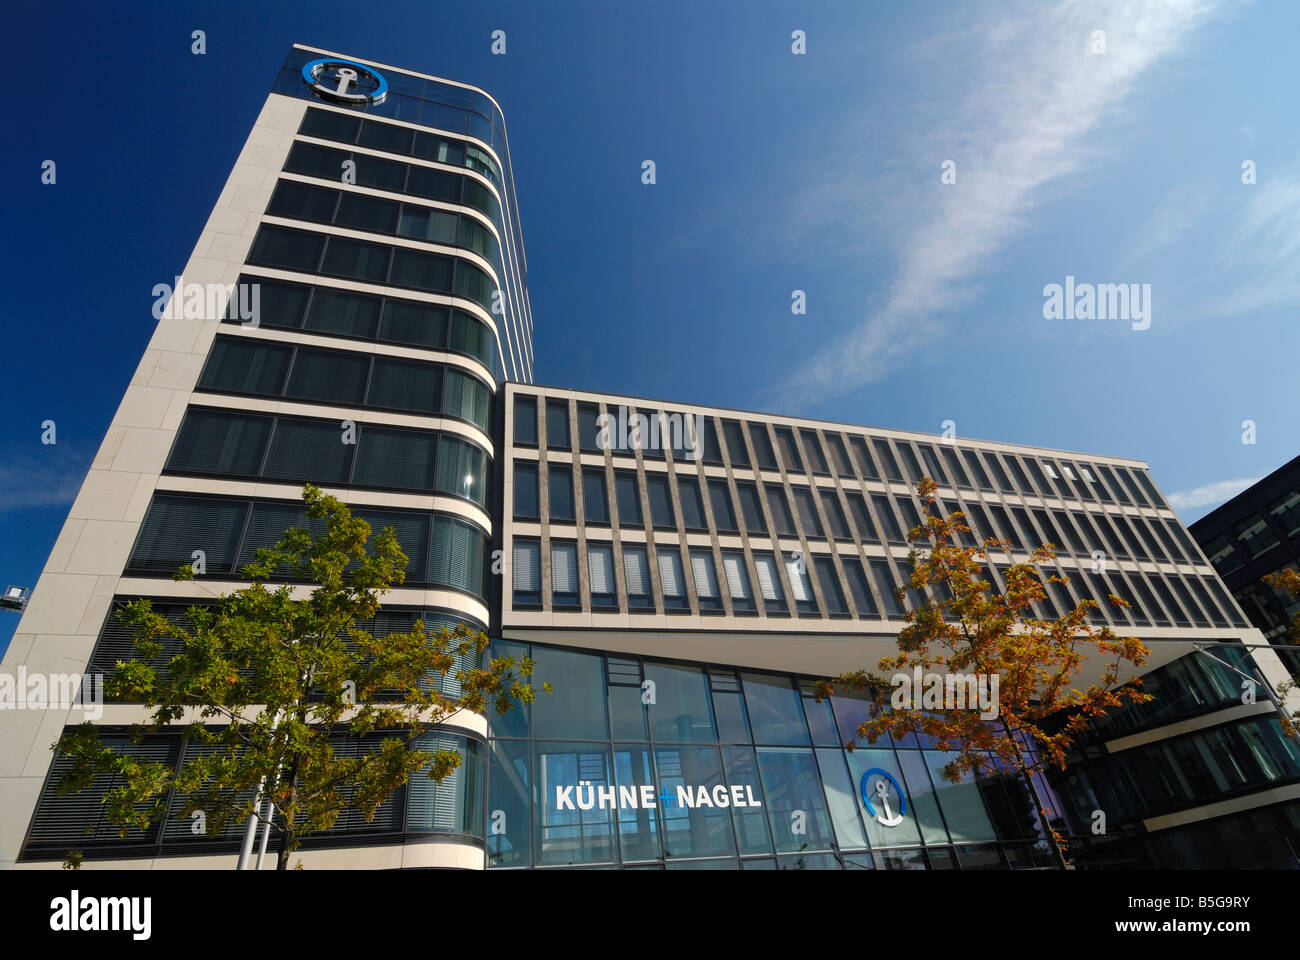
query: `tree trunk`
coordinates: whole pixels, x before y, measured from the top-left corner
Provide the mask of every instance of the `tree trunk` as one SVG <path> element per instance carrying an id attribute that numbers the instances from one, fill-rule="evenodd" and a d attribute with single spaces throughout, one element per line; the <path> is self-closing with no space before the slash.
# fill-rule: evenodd
<path id="1" fill-rule="evenodd" d="M 1005 719 L 1002 719 L 1003 730 L 1017 747 L 1016 761 L 1019 771 L 1030 792 L 1041 829 L 1055 856 L 1058 868 L 1064 870 L 1070 869 L 1070 866 L 1052 828 L 1048 820 L 1044 805 L 1036 787 L 1033 777 L 1024 762 L 1020 743 L 1014 736 Z"/>

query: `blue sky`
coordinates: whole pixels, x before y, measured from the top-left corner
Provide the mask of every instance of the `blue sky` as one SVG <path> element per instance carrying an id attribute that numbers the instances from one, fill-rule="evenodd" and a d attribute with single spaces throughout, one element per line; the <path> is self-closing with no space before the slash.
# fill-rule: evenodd
<path id="1" fill-rule="evenodd" d="M 1300 129 L 1294 115 L 1300 7 L 1282 3 L 717 3 L 296 3 L 19 3 L 9 14 L 11 89 L 3 163 L 3 254 L 10 278 L 0 395 L 9 424 L 0 464 L 0 581 L 33 585 L 153 328 L 151 288 L 181 269 L 292 41 L 299 41 L 480 85 L 494 93 L 506 113 L 528 259 L 538 382 L 933 432 L 951 418 L 959 435 L 1142 458 L 1188 522 L 1297 454 L 1300 269 Z M 1076 282 L 1151 284 L 1151 327 L 1137 331 L 1127 319 L 1045 320 L 1044 286 Z M 491 31 L 506 31 L 507 54 L 491 55 Z M 192 30 L 206 31 L 207 54 L 190 53 Z M 807 315 L 791 313 L 792 291 L 806 291 Z M 44 420 L 56 421 L 57 444 L 40 443 Z M 41 162 L 53 159 L 58 182 L 41 184 Z M 17 616 L 0 618 L 0 646 L 6 645 Z M 791 52 L 793 30 L 806 31 L 806 54 Z M 657 183 L 640 182 L 645 159 L 656 162 Z M 1255 421 L 1255 443 L 1242 443 L 1244 420 Z M 1242 183 L 1243 162 L 1254 162 L 1256 183 Z M 955 165 L 956 183 L 940 182 L 946 160 Z"/>

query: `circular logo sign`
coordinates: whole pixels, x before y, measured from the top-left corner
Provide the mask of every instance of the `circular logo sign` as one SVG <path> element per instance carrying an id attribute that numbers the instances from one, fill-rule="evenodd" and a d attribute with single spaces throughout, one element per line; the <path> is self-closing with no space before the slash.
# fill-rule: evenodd
<path id="1" fill-rule="evenodd" d="M 903 791 L 896 780 L 887 772 L 879 768 L 872 768 L 864 773 L 860 782 L 860 791 L 862 799 L 871 816 L 884 826 L 891 827 L 896 826 L 903 822 L 906 809 L 906 799 Z M 896 814 L 892 811 L 890 801 L 890 788 L 891 784 L 899 806 Z M 873 795 L 881 807 L 878 813 L 872 801 Z"/>
<path id="2" fill-rule="evenodd" d="M 302 66 L 303 81 L 324 99 L 349 105 L 376 104 L 384 100 L 388 91 L 387 81 L 380 73 L 359 63 L 335 58 L 324 58 L 311 61 Z"/>

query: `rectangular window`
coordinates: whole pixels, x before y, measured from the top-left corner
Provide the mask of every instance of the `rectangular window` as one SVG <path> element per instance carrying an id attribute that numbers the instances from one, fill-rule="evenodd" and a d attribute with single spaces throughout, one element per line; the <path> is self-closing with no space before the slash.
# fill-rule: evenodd
<path id="1" fill-rule="evenodd" d="M 897 586 L 892 569 L 888 562 L 883 559 L 872 559 L 870 563 L 871 569 L 888 618 L 901 618 L 905 612 L 895 592 Z"/>
<path id="2" fill-rule="evenodd" d="M 795 486 L 793 492 L 797 511 L 805 536 L 809 538 L 822 539 L 825 535 L 816 508 L 812 492 L 807 487 Z"/>
<path id="3" fill-rule="evenodd" d="M 953 481 L 958 486 L 964 488 L 970 488 L 971 484 L 963 468 L 955 450 L 950 445 L 944 445 L 941 450 Z"/>
<path id="4" fill-rule="evenodd" d="M 878 520 L 882 526 L 888 542 L 895 544 L 906 544 L 906 538 L 900 527 L 888 498 L 880 494 L 876 494 L 871 496 Z"/>
<path id="5" fill-rule="evenodd" d="M 621 526 L 639 527 L 643 525 L 640 500 L 636 474 L 618 471 L 615 474 L 616 497 L 618 512 L 618 521 Z"/>
<path id="6" fill-rule="evenodd" d="M 789 472 L 803 473 L 803 465 L 795 441 L 793 432 L 789 428 L 779 427 L 775 429 L 778 445 L 785 468 Z"/>
<path id="7" fill-rule="evenodd" d="M 899 481 L 903 479 L 898 463 L 887 440 L 880 438 L 875 438 L 872 442 L 886 478 L 892 481 Z"/>
<path id="8" fill-rule="evenodd" d="M 709 479 L 708 485 L 709 494 L 716 527 L 721 532 L 738 532 L 736 519 L 726 481 L 722 479 Z"/>
<path id="9" fill-rule="evenodd" d="M 551 548 L 551 569 L 552 603 L 553 607 L 580 607 L 579 588 L 579 577 L 577 563 L 577 543 L 552 541 Z"/>
<path id="10" fill-rule="evenodd" d="M 844 595 L 832 557 L 816 557 L 814 563 L 817 573 L 823 599 L 827 607 L 827 614 L 832 617 L 847 617 L 849 613 Z"/>
<path id="11" fill-rule="evenodd" d="M 983 456 L 990 472 L 997 484 L 998 489 L 1005 492 L 1012 492 L 1013 488 L 1002 464 L 997 455 L 990 451 L 985 451 Z"/>
<path id="12" fill-rule="evenodd" d="M 771 513 L 776 534 L 782 536 L 796 536 L 793 518 L 783 488 L 776 485 L 767 485 L 765 488 L 769 509 Z"/>
<path id="13" fill-rule="evenodd" d="M 707 530 L 707 526 L 699 483 L 696 478 L 677 473 L 676 477 L 683 522 L 687 530 Z"/>
<path id="14" fill-rule="evenodd" d="M 926 475 L 910 443 L 903 441 L 897 441 L 896 445 L 909 480 L 913 483 L 919 482 Z"/>
<path id="15" fill-rule="evenodd" d="M 586 523 L 596 525 L 608 525 L 610 521 L 605 473 L 604 469 L 597 467 L 586 467 L 582 472 L 584 514 Z"/>
<path id="16" fill-rule="evenodd" d="M 549 518 L 551 522 L 572 522 L 576 519 L 575 510 L 572 471 L 571 467 L 548 464 L 549 502 L 550 511 Z"/>
<path id="17" fill-rule="evenodd" d="M 1013 478 L 1016 492 L 1024 494 L 1032 494 L 1034 489 L 1028 478 L 1017 457 L 1011 454 L 1004 454 L 1003 458 Z"/>
<path id="18" fill-rule="evenodd" d="M 754 559 L 760 594 L 763 600 L 766 612 L 773 615 L 786 615 L 788 612 L 775 558 L 772 554 L 754 553 Z"/>
<path id="19" fill-rule="evenodd" d="M 774 470 L 778 469 L 775 456 L 766 425 L 761 423 L 751 423 L 750 428 L 750 435 L 754 448 L 754 453 L 758 466 L 762 469 Z"/>
<path id="20" fill-rule="evenodd" d="M 646 488 L 650 507 L 652 524 L 657 528 L 675 528 L 675 521 L 667 474 L 647 473 Z"/>
<path id="21" fill-rule="evenodd" d="M 850 441 L 856 460 L 864 478 L 874 480 L 879 478 L 866 441 L 860 437 L 851 437 Z"/>
<path id="22" fill-rule="evenodd" d="M 514 442 L 518 445 L 535 447 L 538 441 L 537 430 L 537 403 L 535 397 L 516 395 L 514 402 L 513 424 L 514 436 Z"/>
<path id="23" fill-rule="evenodd" d="M 733 611 L 737 614 L 753 613 L 756 608 L 743 554 L 735 551 L 723 551 L 722 556 L 724 573 L 727 583 Z"/>
<path id="24" fill-rule="evenodd" d="M 832 490 L 821 490 L 822 506 L 833 538 L 840 540 L 847 540 L 851 539 L 846 518 L 836 493 Z"/>
<path id="25" fill-rule="evenodd" d="M 800 431 L 800 436 L 805 454 L 812 467 L 813 472 L 819 474 L 829 474 L 829 469 L 821 448 L 819 439 L 815 431 L 805 429 Z"/>
<path id="26" fill-rule="evenodd" d="M 703 416 L 703 445 L 702 458 L 706 464 L 723 464 L 723 458 L 715 419 L 711 416 Z"/>
<path id="27" fill-rule="evenodd" d="M 524 463 L 516 462 L 514 469 L 514 514 L 517 519 L 539 519 L 538 467 L 536 463 Z"/>
<path id="28" fill-rule="evenodd" d="M 1251 558 L 1257 557 L 1278 544 L 1280 539 L 1260 514 L 1253 514 L 1245 519 L 1233 525 L 1232 529 L 1236 539 Z"/>
<path id="29" fill-rule="evenodd" d="M 803 556 L 788 555 L 784 560 L 787 577 L 788 577 L 798 613 L 802 616 L 815 616 L 820 614 L 814 599 L 806 568 L 806 561 Z"/>
<path id="30" fill-rule="evenodd" d="M 540 545 L 539 541 L 515 539 L 513 546 L 513 593 L 515 606 L 525 606 L 540 605 Z"/>
<path id="31" fill-rule="evenodd" d="M 765 535 L 767 530 L 756 486 L 750 482 L 737 481 L 737 492 L 745 525 L 746 531 L 752 534 Z"/>
<path id="32" fill-rule="evenodd" d="M 826 433 L 826 440 L 831 456 L 831 461 L 838 476 L 853 478 L 855 475 L 843 439 L 839 434 Z"/>
<path id="33" fill-rule="evenodd" d="M 551 449 L 564 450 L 570 449 L 569 428 L 569 406 L 567 400 L 547 400 L 546 409 L 547 447 Z"/>
<path id="34" fill-rule="evenodd" d="M 866 501 L 861 493 L 849 492 L 847 497 L 856 530 L 860 539 L 865 543 L 876 543 L 879 539 L 867 508 Z"/>
<path id="35" fill-rule="evenodd" d="M 870 590 L 865 571 L 860 560 L 855 557 L 846 557 L 841 554 L 841 561 L 844 567 L 854 605 L 860 618 L 879 617 L 879 611 Z"/>
<path id="36" fill-rule="evenodd" d="M 965 450 L 964 454 L 966 462 L 970 469 L 970 474 L 974 476 L 979 487 L 985 490 L 992 490 L 993 486 L 988 475 L 984 469 L 983 464 L 976 451 L 972 450 Z"/>
<path id="37" fill-rule="evenodd" d="M 684 580 L 680 553 L 675 546 L 659 543 L 656 547 L 660 581 L 665 609 L 669 611 L 676 610 L 689 611 L 689 600 Z"/>
<path id="38" fill-rule="evenodd" d="M 1288 492 L 1273 502 L 1268 509 L 1276 524 L 1288 538 L 1300 534 L 1300 493 L 1293 490 Z"/>
<path id="39" fill-rule="evenodd" d="M 374 339 L 377 331 L 382 301 L 378 298 L 321 289 L 315 289 L 305 321 L 306 329 L 315 332 L 353 338 Z"/>
<path id="40" fill-rule="evenodd" d="M 918 444 L 926 474 L 941 485 L 950 485 L 945 473 L 939 461 L 938 454 L 930 444 Z"/>
<path id="41" fill-rule="evenodd" d="M 602 449 L 599 442 L 599 410 L 595 405 L 587 404 L 578 404 L 578 415 L 579 439 L 582 452 L 601 452 Z"/>
<path id="42" fill-rule="evenodd" d="M 625 544 L 622 549 L 624 565 L 624 573 L 628 596 L 629 608 L 635 611 L 654 610 L 654 601 L 646 548 L 642 546 Z"/>
<path id="43" fill-rule="evenodd" d="M 589 571 L 591 599 L 593 609 L 617 609 L 618 603 L 613 561 L 612 547 L 607 544 L 588 543 L 587 550 Z"/>
<path id="44" fill-rule="evenodd" d="M 718 612 L 723 610 L 713 555 L 710 551 L 702 549 L 691 549 L 690 556 L 692 575 L 701 612 Z"/>
<path id="45" fill-rule="evenodd" d="M 746 468 L 750 467 L 751 463 L 744 437 L 744 432 L 740 423 L 729 420 L 723 420 L 723 435 L 726 443 L 728 456 L 733 467 Z"/>

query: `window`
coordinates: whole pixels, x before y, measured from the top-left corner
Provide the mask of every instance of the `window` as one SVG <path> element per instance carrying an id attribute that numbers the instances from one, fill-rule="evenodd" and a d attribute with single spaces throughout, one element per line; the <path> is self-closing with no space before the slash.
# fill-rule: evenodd
<path id="1" fill-rule="evenodd" d="M 847 617 L 849 613 L 838 575 L 832 557 L 816 557 L 814 563 L 817 573 L 823 599 L 827 607 L 828 615 L 834 617 Z"/>
<path id="2" fill-rule="evenodd" d="M 650 507 L 652 523 L 656 528 L 675 528 L 675 522 L 667 474 L 655 474 L 647 474 L 646 487 Z"/>
<path id="3" fill-rule="evenodd" d="M 346 192 L 339 197 L 338 209 L 333 221 L 338 225 L 366 232 L 393 235 L 396 231 L 402 205 L 393 201 L 361 194 Z M 454 223 L 456 219 L 455 215 L 449 215 Z M 407 205 L 405 209 L 419 209 Z"/>
<path id="4" fill-rule="evenodd" d="M 911 445 L 907 442 L 899 441 L 897 446 L 909 480 L 913 483 L 919 482 L 926 474 L 922 469 L 920 463 Z"/>
<path id="5" fill-rule="evenodd" d="M 793 519 L 783 488 L 776 485 L 767 485 L 765 488 L 769 509 L 771 513 L 776 534 L 784 536 L 797 536 Z"/>
<path id="6" fill-rule="evenodd" d="M 535 398 L 530 396 L 516 396 L 514 402 L 513 426 L 515 444 L 520 445 L 535 447 L 538 441 L 537 428 L 537 403 Z"/>
<path id="7" fill-rule="evenodd" d="M 856 492 L 848 492 L 846 496 L 859 538 L 865 543 L 875 543 L 879 541 L 863 495 Z"/>
<path id="8" fill-rule="evenodd" d="M 760 591 L 767 613 L 773 615 L 787 615 L 787 608 L 775 557 L 771 554 L 754 553 L 754 562 Z"/>
<path id="9" fill-rule="evenodd" d="M 709 494 L 716 527 L 719 532 L 738 532 L 736 519 L 726 481 L 722 479 L 709 479 L 708 484 Z"/>
<path id="10" fill-rule="evenodd" d="M 879 520 L 885 533 L 888 543 L 905 544 L 907 541 L 887 497 L 879 493 L 872 496 L 872 501 Z"/>
<path id="11" fill-rule="evenodd" d="M 703 446 L 702 457 L 705 463 L 712 464 L 723 464 L 723 458 L 715 419 L 711 416 L 702 416 L 703 426 Z"/>
<path id="12" fill-rule="evenodd" d="M 846 557 L 841 555 L 841 561 L 843 565 L 853 601 L 858 613 L 859 617 L 879 617 L 879 612 L 871 593 L 865 571 L 860 560 L 856 557 Z"/>
<path id="13" fill-rule="evenodd" d="M 513 546 L 513 585 L 514 605 L 541 605 L 540 571 L 540 545 L 539 541 L 515 539 Z"/>
<path id="14" fill-rule="evenodd" d="M 992 490 L 993 486 L 988 475 L 985 471 L 977 452 L 973 450 L 966 450 L 964 453 L 966 462 L 970 468 L 970 472 L 976 479 L 976 481 L 980 488 L 986 490 Z"/>
<path id="15" fill-rule="evenodd" d="M 761 423 L 751 423 L 750 428 L 750 435 L 754 448 L 754 453 L 758 465 L 761 469 L 776 470 L 777 466 L 775 455 L 768 433 L 767 426 Z"/>
<path id="16" fill-rule="evenodd" d="M 596 525 L 608 525 L 610 522 L 606 482 L 604 469 L 597 467 L 586 467 L 582 472 L 584 510 L 586 523 Z"/>
<path id="17" fill-rule="evenodd" d="M 379 298 L 322 289 L 316 289 L 312 296 L 305 323 L 306 329 L 316 332 L 354 338 L 375 339 L 378 326 L 382 302 Z"/>
<path id="18" fill-rule="evenodd" d="M 516 463 L 514 469 L 514 514 L 516 518 L 531 519 L 539 518 L 538 468 L 536 463 Z"/>
<path id="19" fill-rule="evenodd" d="M 579 578 L 577 564 L 577 547 L 575 543 L 551 541 L 551 569 L 552 603 L 553 607 L 580 607 L 579 590 Z"/>
<path id="20" fill-rule="evenodd" d="M 665 609 L 669 611 L 676 610 L 689 611 L 689 602 L 684 580 L 680 553 L 676 547 L 666 544 L 657 544 L 656 548 L 660 580 Z"/>
<path id="21" fill-rule="evenodd" d="M 903 479 L 898 463 L 887 440 L 880 438 L 875 438 L 872 442 L 880 461 L 885 477 L 892 481 L 899 481 Z"/>
<path id="22" fill-rule="evenodd" d="M 625 544 L 622 549 L 623 554 L 625 582 L 627 589 L 629 608 L 633 610 L 654 610 L 654 602 L 646 548 L 642 546 Z"/>
<path id="23" fill-rule="evenodd" d="M 888 562 L 883 559 L 872 559 L 870 563 L 872 574 L 885 607 L 886 616 L 892 618 L 901 618 L 905 612 L 895 592 L 897 587 L 893 572 Z"/>
<path id="24" fill-rule="evenodd" d="M 918 444 L 925 467 L 926 474 L 940 484 L 949 484 L 946 475 L 939 461 L 938 454 L 930 444 Z"/>
<path id="25" fill-rule="evenodd" d="M 751 463 L 744 437 L 744 432 L 740 423 L 730 420 L 723 420 L 723 433 L 726 443 L 728 456 L 733 467 L 744 468 L 749 468 Z"/>
<path id="26" fill-rule="evenodd" d="M 812 491 L 806 487 L 798 486 L 793 488 L 796 507 L 805 536 L 816 539 L 824 539 L 824 532 L 815 505 Z"/>
<path id="27" fill-rule="evenodd" d="M 846 518 L 835 491 L 831 490 L 821 490 L 821 496 L 822 504 L 831 533 L 834 538 L 840 540 L 847 540 L 851 539 Z"/>
<path id="28" fill-rule="evenodd" d="M 995 453 L 987 451 L 982 454 L 991 474 L 996 481 L 999 490 L 1006 492 L 1012 492 L 1013 488 L 1000 460 Z"/>
<path id="29" fill-rule="evenodd" d="M 756 486 L 752 483 L 737 480 L 737 491 L 746 529 L 751 534 L 766 534 L 767 530 Z"/>
<path id="30" fill-rule="evenodd" d="M 442 435 L 439 440 L 437 471 L 435 490 L 466 497 L 484 506 L 489 488 L 491 462 L 484 451 L 471 443 L 454 436 Z"/>
<path id="31" fill-rule="evenodd" d="M 247 259 L 249 263 L 300 272 L 316 272 L 327 240 L 324 235 L 304 231 L 264 225 L 258 231 Z"/>
<path id="32" fill-rule="evenodd" d="M 397 487 L 407 489 L 428 490 L 433 488 L 437 435 L 432 433 L 367 426 L 361 431 L 353 480 L 360 485 Z"/>
<path id="33" fill-rule="evenodd" d="M 570 467 L 548 464 L 549 506 L 549 518 L 551 522 L 562 521 L 571 522 L 575 520 L 575 510 L 572 471 Z"/>
<path id="34" fill-rule="evenodd" d="M 1271 504 L 1268 509 L 1275 522 L 1287 537 L 1293 537 L 1300 533 L 1300 493 L 1292 490 L 1283 495 Z"/>
<path id="35" fill-rule="evenodd" d="M 587 452 L 601 452 L 598 408 L 590 404 L 578 404 L 578 415 L 579 440 L 582 451 Z"/>
<path id="36" fill-rule="evenodd" d="M 971 484 L 953 447 L 945 444 L 942 448 L 942 453 L 947 464 L 954 484 L 964 488 L 970 488 Z"/>
<path id="37" fill-rule="evenodd" d="M 828 432 L 825 436 L 831 456 L 831 460 L 835 468 L 835 472 L 840 476 L 852 478 L 855 476 L 843 439 L 840 435 Z"/>
<path id="38" fill-rule="evenodd" d="M 722 556 L 724 573 L 728 586 L 728 591 L 731 598 L 733 611 L 738 614 L 752 613 L 756 609 L 743 554 L 735 551 L 723 551 Z"/>
<path id="39" fill-rule="evenodd" d="M 707 523 L 705 517 L 699 483 L 696 478 L 677 473 L 676 477 L 683 522 L 687 530 L 707 530 Z"/>
<path id="40" fill-rule="evenodd" d="M 195 407 L 191 407 L 186 413 L 167 462 L 167 470 L 180 472 L 217 473 L 226 475 L 256 477 L 261 470 L 262 458 L 271 431 L 272 419 Z M 341 433 L 335 424 L 331 436 L 337 444 Z"/>
<path id="41" fill-rule="evenodd" d="M 390 258 L 394 250 L 385 245 L 334 236 L 329 239 L 319 272 L 324 274 L 373 283 L 383 283 L 388 278 Z M 408 257 L 413 251 L 399 251 L 399 256 Z M 394 283 L 400 279 L 395 268 Z"/>
<path id="42" fill-rule="evenodd" d="M 817 435 L 815 431 L 806 429 L 800 431 L 800 436 L 804 450 L 809 462 L 812 466 L 813 472 L 819 474 L 828 474 L 829 470 Z"/>
<path id="43" fill-rule="evenodd" d="M 612 547 L 607 544 L 595 544 L 589 543 L 587 547 L 592 608 L 616 609 L 618 605 L 613 563 Z"/>
<path id="44" fill-rule="evenodd" d="M 1245 549 L 1251 558 L 1257 557 L 1278 544 L 1279 539 L 1272 529 L 1259 514 L 1252 514 L 1244 520 L 1234 524 L 1232 529 L 1236 539 Z"/>
<path id="45" fill-rule="evenodd" d="M 802 616 L 809 615 L 815 616 L 819 614 L 808 577 L 806 567 L 806 558 L 801 554 L 792 554 L 785 557 L 784 563 L 798 613 Z"/>
<path id="46" fill-rule="evenodd" d="M 722 610 L 722 604 L 713 556 L 710 551 L 702 549 L 691 549 L 690 556 L 692 575 L 701 612 L 718 612 Z"/>
<path id="47" fill-rule="evenodd" d="M 851 437 L 850 442 L 856 459 L 864 478 L 875 480 L 879 478 L 866 441 L 860 437 Z"/>
<path id="48" fill-rule="evenodd" d="M 424 363 L 376 356 L 366 406 L 420 413 L 437 413 L 441 407 L 442 381 L 440 377 L 441 369 Z M 304 385 L 304 392 L 319 392 L 313 387 Z M 365 375 L 358 371 L 358 380 Z M 295 379 L 299 365 L 295 364 Z"/>
<path id="49" fill-rule="evenodd" d="M 198 384 L 200 390 L 241 393 L 265 396 L 279 396 L 282 392 L 293 352 L 292 348 L 227 337 L 216 338 Z"/>
<path id="50" fill-rule="evenodd" d="M 636 474 L 617 470 L 615 474 L 615 492 L 617 503 L 619 525 L 624 526 L 643 526 L 641 506 Z"/>
<path id="51" fill-rule="evenodd" d="M 563 400 L 548 400 L 546 404 L 546 412 L 547 446 L 552 449 L 565 450 L 570 449 L 568 401 Z"/>

